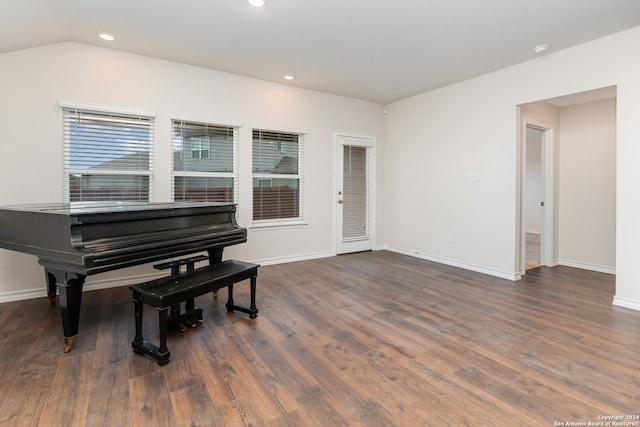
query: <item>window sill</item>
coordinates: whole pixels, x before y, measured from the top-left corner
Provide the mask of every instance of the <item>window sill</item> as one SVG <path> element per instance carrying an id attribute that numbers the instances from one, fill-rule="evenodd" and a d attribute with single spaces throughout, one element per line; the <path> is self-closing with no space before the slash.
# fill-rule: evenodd
<path id="1" fill-rule="evenodd" d="M 265 230 L 284 229 L 307 227 L 308 223 L 302 220 L 292 220 L 288 221 L 259 221 L 253 222 L 249 228 L 252 230 L 259 231 Z"/>

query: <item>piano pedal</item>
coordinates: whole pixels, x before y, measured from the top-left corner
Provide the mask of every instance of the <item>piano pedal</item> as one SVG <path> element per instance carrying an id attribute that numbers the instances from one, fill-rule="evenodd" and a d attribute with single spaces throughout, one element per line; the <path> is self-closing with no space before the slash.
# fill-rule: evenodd
<path id="1" fill-rule="evenodd" d="M 181 332 L 185 332 L 188 329 L 184 322 L 179 322 L 178 324 L 178 328 L 179 328 Z"/>

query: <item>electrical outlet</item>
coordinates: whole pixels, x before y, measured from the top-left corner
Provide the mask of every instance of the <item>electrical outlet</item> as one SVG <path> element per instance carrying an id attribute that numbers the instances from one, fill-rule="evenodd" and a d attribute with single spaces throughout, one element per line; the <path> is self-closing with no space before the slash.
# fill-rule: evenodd
<path id="1" fill-rule="evenodd" d="M 449 233 L 448 240 L 449 243 L 454 243 L 455 239 L 454 241 L 454 235 L 453 233 Z"/>

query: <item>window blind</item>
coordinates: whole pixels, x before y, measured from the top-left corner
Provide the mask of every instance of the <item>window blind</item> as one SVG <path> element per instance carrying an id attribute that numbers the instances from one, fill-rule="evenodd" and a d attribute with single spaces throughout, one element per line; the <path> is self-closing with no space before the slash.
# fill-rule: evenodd
<path id="1" fill-rule="evenodd" d="M 344 242 L 365 239 L 370 238 L 370 218 L 369 218 L 371 194 L 370 171 L 370 148 L 359 146 L 351 146 L 345 145 L 343 148 L 343 222 L 342 238 Z"/>
<path id="2" fill-rule="evenodd" d="M 152 187 L 152 182 L 154 123 L 153 117 L 68 108 L 63 108 L 64 172 L 63 185 L 64 191 L 63 198 L 65 202 L 106 201 L 149 201 Z"/>
<path id="3" fill-rule="evenodd" d="M 253 181 L 253 220 L 259 221 L 264 220 L 302 219 L 303 215 L 302 205 L 303 195 L 303 134 L 253 129 L 252 159 Z"/>
<path id="4" fill-rule="evenodd" d="M 172 120 L 173 134 L 173 154 L 172 161 L 173 167 L 172 192 L 174 201 L 202 201 L 232 203 L 237 203 L 238 197 L 238 128 L 234 126 L 226 126 L 192 122 L 181 120 Z"/>

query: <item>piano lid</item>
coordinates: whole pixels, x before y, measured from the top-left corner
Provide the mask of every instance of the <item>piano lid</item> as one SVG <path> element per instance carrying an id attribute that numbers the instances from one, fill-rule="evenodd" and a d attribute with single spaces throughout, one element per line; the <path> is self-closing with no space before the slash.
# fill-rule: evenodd
<path id="1" fill-rule="evenodd" d="M 199 208 L 206 207 L 227 206 L 232 203 L 206 202 L 181 202 L 159 203 L 135 201 L 116 201 L 102 202 L 84 202 L 62 203 L 30 204 L 0 206 L 1 210 L 11 210 L 27 212 L 38 212 L 56 214 L 71 216 L 105 212 L 127 212 L 183 208 Z"/>
<path id="2" fill-rule="evenodd" d="M 95 202 L 72 204 L 40 204 L 12 206 L 0 206 L 0 247 L 37 256 L 42 265 L 87 275 L 207 250 L 217 249 L 246 242 L 246 230 L 238 225 L 235 217 L 236 205 L 228 203 L 194 202 L 160 203 L 134 202 Z"/>

